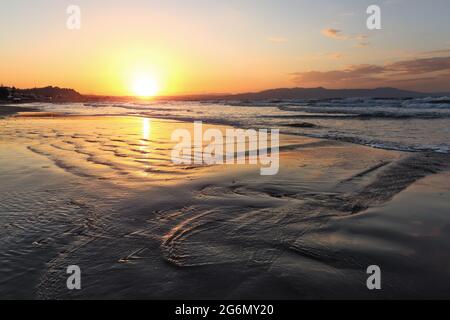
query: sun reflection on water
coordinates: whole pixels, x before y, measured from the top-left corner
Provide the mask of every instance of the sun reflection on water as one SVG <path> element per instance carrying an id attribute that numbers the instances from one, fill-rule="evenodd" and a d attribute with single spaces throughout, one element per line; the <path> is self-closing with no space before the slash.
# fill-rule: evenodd
<path id="1" fill-rule="evenodd" d="M 150 119 L 146 118 L 142 118 L 142 134 L 141 145 L 139 148 L 140 152 L 142 153 L 144 158 L 149 158 L 149 141 L 151 133 L 151 124 Z M 145 176 L 149 175 L 147 171 L 150 167 L 148 163 L 147 162 L 144 166 L 144 176 Z"/>
<path id="2" fill-rule="evenodd" d="M 142 121 L 142 138 L 146 140 L 148 140 L 150 138 L 150 134 L 151 126 L 150 119 L 146 118 L 143 118 Z"/>

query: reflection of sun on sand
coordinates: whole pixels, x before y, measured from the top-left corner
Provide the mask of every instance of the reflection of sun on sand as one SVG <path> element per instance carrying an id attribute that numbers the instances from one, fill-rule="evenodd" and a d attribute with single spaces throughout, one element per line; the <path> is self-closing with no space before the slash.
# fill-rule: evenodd
<path id="1" fill-rule="evenodd" d="M 193 128 L 191 123 L 133 117 L 18 117 L 0 120 L 0 210 L 2 223 L 10 231 L 0 235 L 0 246 L 9 255 L 2 260 L 5 277 L 14 279 L 0 288 L 20 287 L 25 297 L 69 297 L 208 298 L 303 298 L 367 297 L 370 293 L 365 286 L 365 267 L 376 262 L 382 265 L 391 284 L 380 293 L 389 297 L 402 296 L 405 282 L 411 283 L 408 275 L 420 273 L 427 282 L 422 288 L 445 292 L 450 276 L 444 273 L 437 276 L 441 262 L 448 258 L 448 238 L 444 229 L 449 225 L 447 196 L 449 192 L 445 181 L 448 156 L 435 154 L 407 154 L 332 141 L 281 135 L 280 172 L 274 176 L 260 176 L 259 167 L 250 165 L 186 166 L 173 165 L 170 158 L 172 131 L 177 128 Z M 58 283 L 65 283 L 63 268 L 75 261 L 83 264 L 83 282 L 90 284 L 78 292 L 68 292 Z M 418 204 L 413 217 L 409 215 L 411 197 L 417 197 Z M 23 266 L 27 281 L 14 278 L 18 266 Z M 438 214 L 431 217 L 423 211 L 432 207 Z M 414 193 L 417 188 L 425 188 L 426 192 Z M 440 188 L 441 198 L 433 188 Z M 416 253 L 427 253 L 425 259 Z M 223 130 L 227 127 L 209 125 Z M 436 204 L 422 203 L 437 200 Z"/>
<path id="2" fill-rule="evenodd" d="M 219 171 L 213 166 L 207 166 L 203 164 L 176 164 L 172 162 L 171 153 L 174 146 L 178 141 L 172 141 L 171 136 L 173 131 L 179 127 L 193 132 L 193 124 L 174 121 L 134 117 L 103 117 L 65 116 L 61 114 L 33 113 L 22 113 L 15 117 L 13 122 L 6 120 L 7 123 L 14 124 L 14 129 L 8 134 L 8 140 L 20 141 L 36 154 L 45 156 L 53 161 L 59 167 L 75 175 L 114 181 L 114 183 L 133 183 L 176 182 L 197 177 L 204 172 Z M 226 126 L 214 126 L 224 131 Z M 212 126 L 204 124 L 205 130 Z M 21 129 L 15 128 L 19 124 Z"/>

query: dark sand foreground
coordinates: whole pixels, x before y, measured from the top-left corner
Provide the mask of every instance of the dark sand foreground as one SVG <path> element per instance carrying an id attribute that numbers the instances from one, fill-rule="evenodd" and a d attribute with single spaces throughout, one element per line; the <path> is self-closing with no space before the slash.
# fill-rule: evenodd
<path id="1" fill-rule="evenodd" d="M 17 117 L 0 120 L 0 297 L 45 299 L 96 298 L 208 299 L 237 298 L 303 299 L 308 298 L 450 298 L 450 179 L 448 155 L 431 153 L 406 153 L 383 150 L 339 142 L 289 136 L 282 136 L 280 173 L 274 176 L 260 176 L 258 166 L 175 166 L 170 161 L 170 132 L 175 128 L 193 126 L 184 122 L 126 117 L 88 117 L 30 118 Z M 366 286 L 366 268 L 374 263 L 382 269 L 382 291 L 369 291 Z M 66 267 L 75 264 L 82 269 L 82 291 L 69 291 L 66 287 Z"/>

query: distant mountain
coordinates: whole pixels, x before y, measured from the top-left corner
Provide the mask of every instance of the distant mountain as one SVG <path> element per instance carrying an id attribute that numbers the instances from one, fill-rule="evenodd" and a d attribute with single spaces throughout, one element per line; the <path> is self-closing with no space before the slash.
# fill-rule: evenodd
<path id="1" fill-rule="evenodd" d="M 227 100 L 259 100 L 282 99 L 322 99 L 341 98 L 362 97 L 385 98 L 411 98 L 433 96 L 434 94 L 410 91 L 387 87 L 383 88 L 367 89 L 328 89 L 321 87 L 316 88 L 285 88 L 271 89 L 259 92 L 228 95 L 220 97 L 220 99 Z"/>

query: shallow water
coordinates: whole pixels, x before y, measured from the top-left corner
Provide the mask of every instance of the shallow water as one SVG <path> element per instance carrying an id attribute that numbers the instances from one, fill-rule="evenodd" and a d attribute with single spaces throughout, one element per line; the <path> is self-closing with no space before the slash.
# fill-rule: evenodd
<path id="1" fill-rule="evenodd" d="M 177 182 L 180 180 L 193 179 L 199 174 L 209 170 L 216 170 L 204 164 L 194 164 L 197 155 L 193 152 L 191 158 L 192 164 L 174 164 L 171 158 L 171 152 L 177 141 L 172 141 L 171 134 L 177 128 L 185 129 L 192 133 L 194 124 L 171 121 L 159 121 L 155 119 L 132 117 L 41 117 L 37 114 L 32 117 L 24 116 L 2 120 L 0 142 L 16 144 L 21 144 L 33 153 L 48 158 L 57 166 L 66 171 L 78 176 L 110 181 L 112 183 L 130 184 L 134 185 Z M 204 124 L 203 129 L 207 130 L 210 126 Z"/>
<path id="2" fill-rule="evenodd" d="M 292 100 L 283 101 L 183 102 L 161 101 L 134 103 L 48 104 L 40 103 L 36 105 L 46 111 L 58 111 L 72 114 L 123 115 L 127 114 L 176 119 L 191 121 L 198 120 L 255 128 L 278 128 L 285 133 L 341 140 L 381 148 L 408 151 L 432 151 L 450 153 L 450 105 L 448 96 L 411 99 L 383 99 L 361 98 L 333 99 L 320 101 Z"/>

